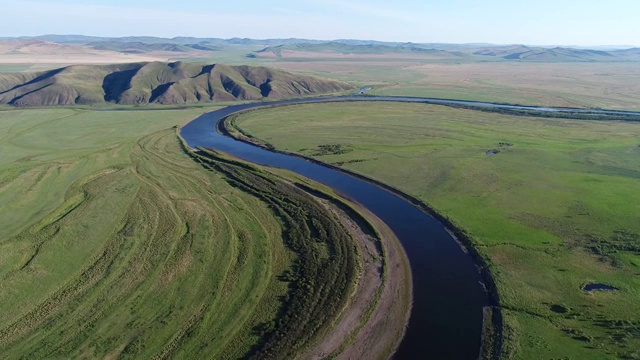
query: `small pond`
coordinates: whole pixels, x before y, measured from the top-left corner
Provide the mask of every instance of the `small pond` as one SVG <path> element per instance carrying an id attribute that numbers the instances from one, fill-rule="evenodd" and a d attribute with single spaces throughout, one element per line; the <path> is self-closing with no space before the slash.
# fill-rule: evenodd
<path id="1" fill-rule="evenodd" d="M 583 290 L 588 292 L 595 291 L 615 291 L 619 290 L 619 289 L 609 285 L 598 283 L 587 283 L 589 284 L 585 284 L 582 288 Z"/>

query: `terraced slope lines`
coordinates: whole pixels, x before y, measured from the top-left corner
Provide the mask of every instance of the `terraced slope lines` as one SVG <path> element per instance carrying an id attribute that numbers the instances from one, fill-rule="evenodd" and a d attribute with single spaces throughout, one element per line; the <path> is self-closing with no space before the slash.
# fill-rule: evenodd
<path id="1" fill-rule="evenodd" d="M 27 109 L 2 111 L 0 125 L 0 328 L 0 358 L 137 358 L 283 359 L 388 355 L 393 353 L 403 335 L 410 305 L 410 276 L 403 250 L 388 228 L 365 210 L 338 198 L 331 190 L 289 173 L 255 167 L 215 153 L 187 153 L 174 128 L 206 110 L 190 108 L 185 110 L 100 112 L 65 109 Z"/>

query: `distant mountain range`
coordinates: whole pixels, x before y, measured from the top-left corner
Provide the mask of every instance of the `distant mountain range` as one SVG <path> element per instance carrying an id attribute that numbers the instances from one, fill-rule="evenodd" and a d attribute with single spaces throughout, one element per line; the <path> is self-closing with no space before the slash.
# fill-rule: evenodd
<path id="1" fill-rule="evenodd" d="M 204 42 L 189 44 L 161 43 L 146 43 L 138 41 L 125 42 L 115 41 L 99 41 L 85 44 L 93 49 L 113 51 L 128 53 L 163 52 L 188 52 L 196 50 L 199 51 L 216 51 L 220 50 L 220 47 L 209 43 Z"/>
<path id="2" fill-rule="evenodd" d="M 182 58 L 197 57 L 208 52 L 223 51 L 230 47 L 247 47 L 248 57 L 270 57 L 283 58 L 300 56 L 302 52 L 310 54 L 317 53 L 325 57 L 329 54 L 375 55 L 380 54 L 412 54 L 431 58 L 473 61 L 565 62 L 611 62 L 640 61 L 640 48 L 618 48 L 614 46 L 602 46 L 591 49 L 580 47 L 553 47 L 514 45 L 408 43 L 342 39 L 327 41 L 291 38 L 287 39 L 259 39 L 235 38 L 229 39 L 182 37 L 169 38 L 147 37 L 130 37 L 110 38 L 75 35 L 45 35 L 33 37 L 0 38 L 1 44 L 43 42 L 47 44 L 57 44 L 70 49 L 84 48 L 94 51 L 108 51 L 121 54 L 133 55 L 154 54 L 166 55 L 165 58 Z"/>
<path id="3" fill-rule="evenodd" d="M 374 43 L 363 43 L 355 44 L 336 41 L 331 42 L 315 43 L 283 44 L 272 46 L 268 46 L 255 53 L 272 53 L 280 57 L 283 50 L 311 52 L 334 52 L 344 54 L 369 54 L 392 53 L 409 53 L 432 54 L 446 55 L 451 53 L 438 49 L 434 49 L 420 44 L 404 43 L 393 44 L 376 42 Z"/>
<path id="4" fill-rule="evenodd" d="M 391 45 L 377 44 L 354 45 L 337 42 L 288 44 L 273 46 L 268 46 L 261 50 L 255 52 L 249 56 L 262 57 L 292 58 L 302 56 L 303 52 L 307 58 L 311 53 L 323 54 L 413 54 L 443 59 L 454 59 L 476 61 L 510 61 L 533 62 L 611 62 L 640 61 L 640 48 L 623 49 L 606 51 L 602 50 L 580 49 L 556 47 L 552 48 L 530 47 L 522 45 L 493 46 L 463 45 L 441 45 L 435 48 L 428 44 L 419 44 L 407 43 Z"/>
<path id="5" fill-rule="evenodd" d="M 156 62 L 111 65 L 76 65 L 43 72 L 27 72 L 11 74 L 0 74 L 0 103 L 18 106 L 40 106 L 111 103 L 122 104 L 145 104 L 149 103 L 172 104 L 180 104 L 217 101 L 218 100 L 275 99 L 349 91 L 353 87 L 345 83 L 309 76 L 293 74 L 284 71 L 262 67 L 215 65 L 202 65 L 177 62 L 168 63 Z"/>
<path id="6" fill-rule="evenodd" d="M 483 47 L 511 47 L 515 45 L 501 45 L 489 43 L 466 43 L 462 44 L 440 43 L 384 42 L 386 41 L 348 39 L 325 40 L 303 39 L 299 38 L 269 39 L 231 38 L 230 39 L 214 38 L 182 37 L 167 38 L 143 36 L 117 37 L 102 37 L 78 35 L 60 35 L 48 34 L 50 35 L 15 37 L 0 37 L 0 41 L 33 40 L 39 40 L 64 44 L 88 45 L 98 43 L 132 43 L 155 44 L 168 44 L 190 46 L 196 44 L 203 44 L 223 46 L 228 45 L 247 45 L 270 46 L 305 44 L 323 44 L 332 43 L 359 46 L 360 45 L 380 45 L 392 47 L 410 47 L 440 50 L 450 50 L 470 49 Z M 627 45 L 571 46 L 565 46 L 551 45 L 539 46 L 517 45 L 543 49 L 560 48 L 583 50 L 599 50 L 606 51 L 630 49 L 635 46 Z"/>
<path id="7" fill-rule="evenodd" d="M 585 49 L 562 48 L 560 47 L 551 48 L 529 47 L 520 45 L 514 46 L 485 47 L 475 51 L 471 54 L 476 55 L 499 58 L 507 60 L 544 61 L 589 61 L 596 62 L 600 61 L 623 60 L 627 56 L 636 54 L 620 52 L 625 50 L 608 51 Z"/>
<path id="8" fill-rule="evenodd" d="M 0 37 L 0 41 L 13 41 L 38 40 L 66 44 L 86 45 L 92 43 L 104 42 L 117 43 L 132 43 L 157 44 L 167 44 L 184 45 L 200 43 L 205 43 L 217 45 L 274 45 L 304 43 L 321 43 L 326 41 L 315 40 L 299 39 L 292 38 L 290 39 L 263 39 L 263 40 L 243 38 L 233 38 L 229 39 L 213 38 L 182 37 L 166 38 L 142 36 L 120 37 L 99 37 L 79 35 L 44 35 L 40 36 L 8 37 Z"/>

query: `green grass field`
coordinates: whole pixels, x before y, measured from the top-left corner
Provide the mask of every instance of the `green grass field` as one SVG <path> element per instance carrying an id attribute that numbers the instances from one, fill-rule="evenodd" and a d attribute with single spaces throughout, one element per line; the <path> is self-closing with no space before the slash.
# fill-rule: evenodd
<path id="1" fill-rule="evenodd" d="M 586 62 L 571 62 L 555 61 L 551 58 L 537 62 L 506 61 L 496 57 L 487 58 L 462 54 L 458 57 L 454 57 L 402 51 L 390 53 L 379 47 L 374 47 L 361 53 L 328 53 L 323 51 L 323 45 L 309 46 L 296 57 L 246 57 L 263 48 L 258 45 L 228 45 L 217 51 L 201 53 L 197 56 L 192 53 L 175 53 L 175 57 L 162 54 L 162 59 L 169 57 L 171 61 L 178 60 L 190 63 L 265 66 L 293 72 L 344 81 L 357 86 L 374 86 L 370 94 L 377 95 L 433 97 L 531 105 L 577 107 L 589 108 L 594 107 L 636 110 L 640 109 L 636 94 L 640 93 L 640 68 L 637 61 Z M 46 64 L 46 57 L 40 56 L 33 64 L 0 64 L 0 73 L 24 71 L 38 71 L 59 68 L 61 64 Z"/>
<path id="2" fill-rule="evenodd" d="M 640 124 L 632 123 L 518 117 L 431 105 L 335 103 L 280 107 L 242 114 L 234 118 L 233 123 L 243 131 L 279 149 L 304 155 L 366 175 L 415 196 L 445 215 L 466 232 L 489 262 L 498 284 L 505 317 L 506 352 L 510 357 L 528 359 L 572 358 L 591 359 L 640 358 L 640 221 Z M 592 282 L 613 285 L 620 291 L 584 292 L 581 286 Z"/>
<path id="3" fill-rule="evenodd" d="M 255 336 L 244 326 L 249 318 L 268 320 L 278 308 L 277 293 L 286 294 L 286 285 L 272 280 L 273 272 L 284 271 L 291 255 L 281 243 L 278 223 L 263 204 L 229 186 L 218 176 L 211 176 L 181 152 L 171 126 L 182 123 L 202 111 L 150 113 L 133 112 L 101 113 L 65 110 L 3 112 L 2 186 L 1 269 L 2 284 L 0 312 L 3 319 L 0 335 L 4 356 L 95 358 L 119 354 L 149 357 L 173 351 L 180 342 L 182 354 L 200 354 L 204 348 L 222 350 L 228 345 L 227 354 L 241 354 L 254 344 Z M 269 285 L 275 294 L 256 312 L 256 306 Z M 244 339 L 231 347 L 231 342 L 239 332 L 244 332 Z M 242 255 L 250 266 L 240 266 L 237 261 Z M 251 240 L 244 245 L 240 239 Z"/>
<path id="4" fill-rule="evenodd" d="M 637 62 L 603 63 L 527 63 L 500 61 L 492 62 L 415 59 L 409 58 L 386 59 L 374 58 L 344 59 L 308 58 L 303 61 L 284 59 L 277 61 L 264 59 L 265 65 L 349 82 L 359 86 L 373 86 L 373 90 L 367 94 L 376 95 L 431 97 L 530 105 L 590 108 L 594 107 L 637 110 L 640 106 L 635 95 L 640 93 L 640 68 Z"/>
<path id="5" fill-rule="evenodd" d="M 324 337 L 350 307 L 361 272 L 360 251 L 340 221 L 282 175 L 276 175 L 220 158 L 190 158 L 183 149 L 173 127 L 211 109 L 194 108 L 183 110 L 149 111 L 91 111 L 80 109 L 9 110 L 0 112 L 0 317 L 0 352 L 3 358 L 243 358 L 286 358 L 307 350 Z M 357 334 L 334 345 L 346 348 Z M 401 330 L 405 320 L 400 316 L 395 325 Z M 408 302 L 394 309 L 406 312 Z M 398 338 L 388 335 L 391 348 Z M 373 313 L 374 302 L 365 312 Z"/>

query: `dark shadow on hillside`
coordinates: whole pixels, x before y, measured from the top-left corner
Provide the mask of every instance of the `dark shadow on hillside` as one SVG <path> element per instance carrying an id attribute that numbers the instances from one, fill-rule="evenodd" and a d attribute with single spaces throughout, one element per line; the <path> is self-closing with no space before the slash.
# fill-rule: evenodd
<path id="1" fill-rule="evenodd" d="M 22 87 L 37 83 L 44 80 L 48 79 L 58 74 L 64 70 L 66 68 L 59 68 L 61 69 L 57 69 L 49 71 L 44 74 L 37 77 L 25 83 L 17 85 L 13 87 L 12 88 L 2 92 L 0 92 L 0 94 L 3 94 Z M 47 86 L 45 84 L 45 86 L 43 88 Z"/>
<path id="2" fill-rule="evenodd" d="M 215 64 L 211 64 L 213 65 L 207 65 L 202 67 L 202 69 L 199 74 L 193 77 L 195 78 L 201 76 L 201 75 L 210 74 L 213 69 L 215 66 Z"/>
<path id="3" fill-rule="evenodd" d="M 159 85 L 154 89 L 152 91 L 151 96 L 149 100 L 149 104 L 150 103 L 154 102 L 157 98 L 164 94 L 175 82 L 170 82 L 168 83 Z"/>
<path id="4" fill-rule="evenodd" d="M 16 97 L 9 102 L 8 101 L 8 105 L 14 105 L 18 104 L 19 101 L 25 97 L 32 94 L 44 89 L 50 86 L 52 84 L 47 84 L 43 86 L 34 90 L 27 92 L 21 95 Z"/>
<path id="5" fill-rule="evenodd" d="M 244 97 L 246 92 L 245 91 L 237 82 L 228 76 L 221 74 L 220 79 L 225 90 L 227 92 L 236 98 Z"/>
<path id="6" fill-rule="evenodd" d="M 138 72 L 140 68 L 132 69 L 114 72 L 108 75 L 104 78 L 102 86 L 105 94 L 104 100 L 107 102 L 118 102 L 120 95 L 131 87 L 131 80 L 134 75 Z"/>
<path id="7" fill-rule="evenodd" d="M 259 86 L 259 88 L 263 97 L 268 97 L 272 90 L 272 88 L 270 84 L 271 80 L 272 79 L 268 79 L 267 81 Z"/>

